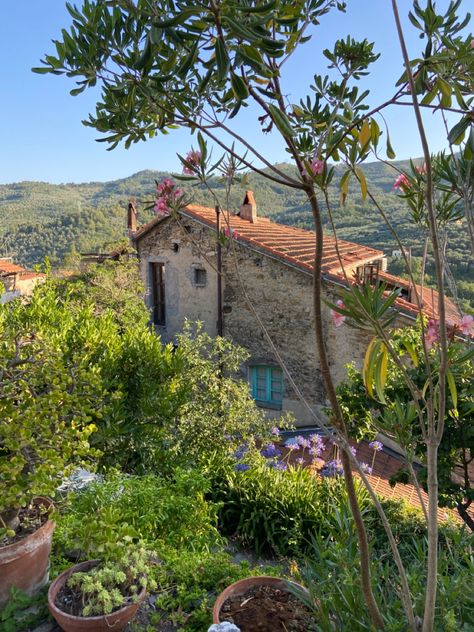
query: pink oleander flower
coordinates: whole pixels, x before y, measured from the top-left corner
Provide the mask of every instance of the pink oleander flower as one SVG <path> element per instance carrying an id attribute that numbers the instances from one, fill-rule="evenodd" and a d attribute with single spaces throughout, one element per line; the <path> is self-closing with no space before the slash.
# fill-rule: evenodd
<path id="1" fill-rule="evenodd" d="M 474 49 L 474 39 L 472 39 L 470 45 L 471 49 Z"/>
<path id="2" fill-rule="evenodd" d="M 190 166 L 184 165 L 183 168 L 183 174 L 190 175 L 195 175 L 199 167 L 201 162 L 202 156 L 201 152 L 193 149 L 191 149 L 186 156 L 186 160 Z"/>
<path id="3" fill-rule="evenodd" d="M 393 185 L 393 189 L 398 189 L 404 191 L 405 189 L 409 189 L 411 186 L 410 182 L 405 174 L 400 174 L 396 179 Z"/>
<path id="4" fill-rule="evenodd" d="M 425 340 L 427 348 L 431 349 L 434 343 L 438 341 L 439 337 L 439 325 L 437 320 L 433 319 L 429 319 L 427 328 L 425 332 Z"/>
<path id="5" fill-rule="evenodd" d="M 239 233 L 235 230 L 231 228 L 227 227 L 225 227 L 222 232 L 225 237 L 229 239 L 238 239 L 239 235 Z"/>
<path id="6" fill-rule="evenodd" d="M 420 175 L 423 175 L 427 173 L 427 167 L 425 162 L 421 167 L 421 165 L 416 167 L 417 171 Z"/>
<path id="7" fill-rule="evenodd" d="M 333 323 L 335 327 L 339 327 L 343 324 L 346 319 L 346 316 L 337 312 L 333 310 L 331 310 L 331 316 Z M 345 308 L 345 304 L 342 300 L 338 300 L 337 302 L 336 300 L 336 305 L 341 308 Z"/>
<path id="8" fill-rule="evenodd" d="M 315 176 L 321 174 L 324 170 L 324 162 L 320 160 L 315 158 L 310 165 L 310 169 L 313 175 Z"/>
<path id="9" fill-rule="evenodd" d="M 161 183 L 157 184 L 157 198 L 154 206 L 154 210 L 157 215 L 169 215 L 178 198 L 183 194 L 183 191 L 177 187 L 175 182 L 168 178 L 164 178 Z"/>
<path id="10" fill-rule="evenodd" d="M 460 331 L 465 335 L 469 335 L 474 332 L 474 317 L 471 315 L 464 315 L 461 320 L 459 327 Z"/>

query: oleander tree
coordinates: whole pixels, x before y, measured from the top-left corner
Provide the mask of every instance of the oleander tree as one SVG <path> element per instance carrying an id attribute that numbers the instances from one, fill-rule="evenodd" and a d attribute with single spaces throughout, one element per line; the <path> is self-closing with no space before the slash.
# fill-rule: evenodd
<path id="1" fill-rule="evenodd" d="M 203 179 L 213 171 L 206 142 L 225 151 L 228 165 L 239 164 L 283 186 L 303 191 L 312 209 L 315 234 L 313 317 L 319 367 L 331 408 L 331 422 L 336 431 L 351 508 L 359 540 L 362 589 L 374 628 L 384 629 L 384 620 L 371 588 L 369 548 L 355 493 L 351 466 L 358 468 L 349 451 L 348 431 L 337 395 L 325 348 L 321 271 L 324 231 L 321 217 L 324 210 L 332 217 L 327 188 L 335 180 L 335 162 L 346 166 L 339 185 L 343 202 L 348 197 L 350 182 L 358 182 L 363 197 L 375 205 L 389 224 L 409 266 L 408 258 L 394 227 L 368 187 L 361 164 L 370 156 L 395 158 L 388 131 L 384 126 L 383 111 L 388 107 L 412 106 L 423 149 L 424 165 L 417 181 L 419 197 L 411 201 L 406 181 L 399 181 L 411 212 L 419 212 L 432 250 L 439 293 L 437 363 L 430 362 L 425 326 L 421 328 L 428 383 L 425 393 L 416 389 L 406 372 L 401 372 L 416 403 L 416 413 L 426 447 L 427 487 L 429 495 L 427 581 L 422 627 L 424 632 L 434 629 L 437 576 L 437 455 L 444 431 L 449 358 L 444 295 L 446 270 L 441 231 L 446 217 L 440 218 L 436 208 L 444 190 L 455 188 L 459 199 L 453 203 L 472 229 L 472 159 L 474 148 L 472 105 L 474 58 L 472 35 L 465 33 L 471 16 L 460 17 L 461 0 L 453 0 L 442 13 L 431 0 L 414 1 L 409 20 L 424 40 L 423 49 L 415 60 L 408 58 L 396 0 L 386 3 L 392 10 L 401 48 L 400 79 L 390 99 L 375 107 L 369 106 L 369 96 L 362 83 L 378 56 L 372 43 L 348 37 L 335 42 L 332 49 L 323 50 L 330 67 L 327 74 L 316 73 L 305 98 L 293 103 L 284 87 L 286 61 L 313 36 L 328 11 L 345 11 L 345 3 L 334 0 L 271 0 L 267 2 L 220 0 L 198 3 L 187 0 L 84 0 L 81 8 L 67 3 L 73 25 L 54 43 L 56 52 L 45 56 L 39 73 L 65 74 L 76 81 L 73 96 L 99 84 L 101 99 L 85 124 L 96 129 L 112 149 L 122 142 L 127 146 L 184 127 L 199 133 L 199 147 L 182 160 L 187 173 Z M 389 334 L 393 321 L 390 309 L 397 297 L 396 293 L 350 280 L 353 301 L 333 306 L 334 312 L 376 331 L 380 353 L 371 355 L 382 390 L 385 359 L 393 350 Z M 251 102 L 257 107 L 262 131 L 278 133 L 295 167 L 293 174 L 283 171 L 236 131 L 234 122 Z M 444 174 L 439 186 L 435 186 L 433 163 L 421 114 L 423 107 L 446 117 L 448 151 L 444 157 Z M 387 520 L 381 513 L 400 576 L 400 591 L 409 629 L 418 630 L 406 574 Z M 156 211 L 177 208 L 185 201 L 168 182 L 160 189 Z M 369 485 L 373 501 L 382 509 Z M 318 418 L 314 421 L 326 429 L 324 421 Z M 367 478 L 359 468 L 359 474 L 368 486 Z"/>

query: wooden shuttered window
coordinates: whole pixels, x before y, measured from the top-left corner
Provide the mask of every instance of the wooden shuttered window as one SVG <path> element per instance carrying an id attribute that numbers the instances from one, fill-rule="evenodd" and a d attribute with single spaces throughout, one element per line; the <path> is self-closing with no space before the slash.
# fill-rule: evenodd
<path id="1" fill-rule="evenodd" d="M 151 301 L 152 313 L 152 320 L 154 325 L 164 326 L 166 322 L 165 293 L 165 267 L 164 263 L 154 262 L 149 263 L 150 269 Z"/>

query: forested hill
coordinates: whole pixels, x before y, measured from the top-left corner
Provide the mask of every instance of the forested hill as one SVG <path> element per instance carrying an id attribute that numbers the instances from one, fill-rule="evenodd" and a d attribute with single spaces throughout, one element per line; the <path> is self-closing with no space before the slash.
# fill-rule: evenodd
<path id="1" fill-rule="evenodd" d="M 130 197 L 136 198 L 141 223 L 151 218 L 151 212 L 143 210 L 153 202 L 156 181 L 169 174 L 146 170 L 124 179 L 107 182 L 56 185 L 37 182 L 24 182 L 0 186 L 0 256 L 13 256 L 19 263 L 29 266 L 40 263 L 47 254 L 53 263 L 59 265 L 70 252 L 100 250 L 105 244 L 122 238 L 126 233 L 126 208 Z M 389 256 L 397 247 L 388 229 L 371 203 L 363 203 L 358 189 L 354 187 L 344 206 L 339 205 L 339 193 L 335 185 L 331 193 L 332 210 L 340 237 L 384 250 Z M 308 204 L 301 192 L 278 185 L 258 175 L 251 175 L 246 186 L 254 191 L 259 213 L 280 222 L 310 229 L 312 222 Z M 367 163 L 364 167 L 369 187 L 400 234 L 405 244 L 411 246 L 414 258 L 421 255 L 423 242 L 420 230 L 411 224 L 405 205 L 392 189 L 396 174 L 389 166 L 379 163 Z M 474 276 L 466 228 L 460 223 L 450 228 L 449 258 L 460 289 L 460 297 L 474 305 Z M 195 203 L 214 204 L 205 188 L 180 184 Z M 232 190 L 229 207 L 237 209 L 245 195 L 244 187 L 237 186 Z M 217 180 L 213 185 L 221 199 L 221 205 L 226 206 L 223 186 Z M 393 261 L 391 267 L 395 273 L 403 272 L 399 262 Z M 287 172 L 293 168 L 286 164 L 277 166 Z M 397 166 L 405 167 L 407 163 L 399 162 Z M 326 228 L 330 228 L 325 211 Z"/>

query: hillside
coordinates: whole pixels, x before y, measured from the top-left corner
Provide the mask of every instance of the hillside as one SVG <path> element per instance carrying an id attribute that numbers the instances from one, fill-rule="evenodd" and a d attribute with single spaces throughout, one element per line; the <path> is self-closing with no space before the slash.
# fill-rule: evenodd
<path id="1" fill-rule="evenodd" d="M 144 209 L 153 202 L 155 186 L 154 181 L 170 174 L 146 170 L 123 179 L 113 181 L 55 185 L 37 182 L 23 182 L 0 186 L 0 256 L 12 256 L 21 264 L 29 266 L 40 263 L 48 254 L 53 264 L 59 265 L 69 252 L 100 250 L 105 244 L 122 238 L 126 232 L 125 221 L 127 204 L 130 197 L 136 198 L 141 223 L 151 218 L 151 212 Z M 340 237 L 384 250 L 389 255 L 397 246 L 390 232 L 372 205 L 363 201 L 355 187 L 343 208 L 339 203 L 339 192 L 335 186 L 330 195 L 333 214 Z M 309 206 L 302 193 L 271 182 L 258 175 L 250 175 L 247 187 L 254 190 L 260 213 L 282 223 L 311 229 L 312 221 Z M 389 166 L 379 163 L 367 163 L 364 167 L 369 187 L 401 234 L 404 243 L 412 247 L 412 253 L 415 258 L 422 254 L 423 240 L 418 229 L 411 224 L 404 204 L 393 191 L 394 172 Z M 474 306 L 474 268 L 470 253 L 467 232 L 461 223 L 450 228 L 448 257 L 459 285 L 460 295 L 465 307 Z M 209 193 L 205 189 L 187 184 L 180 184 L 195 203 L 210 204 Z M 231 193 L 229 207 L 236 209 L 244 196 L 244 189 L 236 185 Z M 224 207 L 226 204 L 223 185 L 216 181 L 213 185 Z M 403 267 L 399 261 L 392 261 L 390 270 L 403 275 Z M 327 213 L 324 212 L 326 229 L 330 230 Z M 293 169 L 288 165 L 278 165 L 283 170 Z M 406 163 L 394 163 L 403 167 Z"/>

